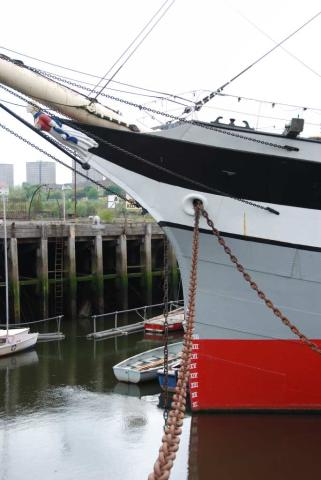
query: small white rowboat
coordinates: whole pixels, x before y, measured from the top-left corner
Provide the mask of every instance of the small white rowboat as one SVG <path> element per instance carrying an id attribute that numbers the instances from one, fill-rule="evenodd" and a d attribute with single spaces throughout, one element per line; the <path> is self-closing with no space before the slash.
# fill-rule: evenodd
<path id="1" fill-rule="evenodd" d="M 158 370 L 162 367 L 164 360 L 164 347 L 159 347 L 154 349 L 138 354 L 123 361 L 113 367 L 114 374 L 118 380 L 123 382 L 138 383 L 156 379 Z M 168 353 L 169 365 L 178 360 L 182 349 L 182 342 L 171 344 L 168 345 Z"/>

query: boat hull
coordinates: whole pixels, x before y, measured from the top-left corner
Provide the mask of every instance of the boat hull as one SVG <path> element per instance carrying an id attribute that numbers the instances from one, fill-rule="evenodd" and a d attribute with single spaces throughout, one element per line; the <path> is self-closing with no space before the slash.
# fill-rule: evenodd
<path id="1" fill-rule="evenodd" d="M 113 366 L 113 371 L 116 378 L 119 382 L 136 383 L 146 382 L 157 378 L 159 368 L 164 363 L 164 347 L 159 347 L 141 353 L 125 360 L 116 365 Z M 168 346 L 169 364 L 171 364 L 178 359 L 179 354 L 182 348 L 182 342 L 177 342 Z"/>
<path id="2" fill-rule="evenodd" d="M 321 410 L 321 392 L 320 388 L 321 380 L 320 356 L 299 341 L 291 340 L 216 340 L 194 340 L 193 348 L 194 356 L 190 372 L 190 389 L 191 403 L 193 411 L 224 410 Z M 321 347 L 321 340 L 314 341 Z"/>
<path id="3" fill-rule="evenodd" d="M 232 263 L 215 237 L 207 233 L 201 233 L 198 269 L 198 285 L 196 301 L 196 321 L 190 377 L 190 390 L 191 406 L 194 411 L 215 410 L 321 410 L 321 356 L 299 340 L 273 313 L 257 295 Z M 239 259 L 244 262 L 255 282 L 298 328 L 321 348 L 321 292 L 320 275 L 317 271 L 321 253 L 260 242 L 248 241 L 245 237 L 241 239 L 224 238 Z M 187 289 L 191 260 L 191 231 L 166 226 L 166 232 L 177 248 L 184 289 Z"/>
<path id="4" fill-rule="evenodd" d="M 184 307 L 180 307 L 177 309 L 173 310 L 168 313 L 167 320 L 167 326 L 168 332 L 172 332 L 179 331 L 184 329 Z M 144 328 L 145 332 L 159 333 L 161 334 L 165 333 L 165 319 L 164 315 L 160 315 L 144 321 Z"/>
<path id="5" fill-rule="evenodd" d="M 167 391 L 174 393 L 176 388 L 177 380 L 177 373 L 172 370 L 168 372 L 167 379 Z M 158 371 L 158 378 L 159 384 L 162 390 L 165 390 L 166 381 L 165 380 L 165 375 L 163 370 L 159 370 L 161 371 Z"/>
<path id="6" fill-rule="evenodd" d="M 163 334 L 165 332 L 165 328 L 164 324 L 155 322 L 156 323 L 150 322 L 146 322 L 144 326 L 145 333 L 146 332 L 159 333 Z M 171 332 L 179 331 L 183 330 L 183 323 L 184 322 L 181 321 L 177 322 L 170 322 L 168 325 L 168 331 Z"/>
<path id="7" fill-rule="evenodd" d="M 90 161 L 95 168 L 121 186 L 147 209 L 164 229 L 173 245 L 180 268 L 185 299 L 187 299 L 191 261 L 192 234 L 194 219 L 193 199 L 200 199 L 231 249 L 261 289 L 304 334 L 319 344 L 321 337 L 321 215 L 318 186 L 315 182 L 321 170 L 320 157 L 321 143 L 278 137 L 277 143 L 290 146 L 290 150 L 271 145 L 276 141 L 273 137 L 258 138 L 252 142 L 239 136 L 233 137 L 211 132 L 203 137 L 196 127 L 181 132 L 180 136 L 175 128 L 167 132 L 160 132 L 158 141 L 153 137 L 103 133 L 102 129 L 92 130 L 98 135 L 106 135 L 107 141 L 130 150 L 135 155 L 129 156 L 104 142 Z M 297 338 L 273 313 L 249 286 L 214 237 L 204 219 L 201 219 L 194 349 L 200 347 L 201 357 L 195 350 L 191 368 L 190 388 L 192 409 L 196 411 L 221 409 L 282 410 L 302 409 L 321 410 L 321 398 L 314 387 L 320 378 L 321 356 L 297 342 Z M 307 372 L 294 373 L 305 364 Z M 201 374 L 202 384 L 198 381 L 197 374 Z M 172 134 L 172 140 L 163 138 Z M 227 371 L 222 367 L 229 364 Z"/>
<path id="8" fill-rule="evenodd" d="M 14 354 L 28 349 L 33 348 L 37 341 L 38 333 L 29 333 L 24 336 L 20 336 L 10 342 L 0 345 L 0 357 Z"/>

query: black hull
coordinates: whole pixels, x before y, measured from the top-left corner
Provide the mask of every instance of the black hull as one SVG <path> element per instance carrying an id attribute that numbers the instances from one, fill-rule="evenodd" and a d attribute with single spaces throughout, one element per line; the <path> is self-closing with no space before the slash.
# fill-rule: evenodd
<path id="1" fill-rule="evenodd" d="M 167 138 L 159 135 L 136 133 L 86 125 L 81 125 L 81 129 L 98 141 L 99 147 L 91 152 L 131 171 L 160 182 L 206 193 L 215 193 L 260 202 L 314 209 L 321 209 L 321 164 L 312 161 L 295 158 L 295 152 L 291 152 L 287 157 L 275 155 L 277 150 L 271 146 L 271 155 L 229 149 Z M 307 148 L 310 142 L 302 141 L 302 149 Z M 70 123 L 75 128 L 80 127 L 76 123 Z"/>

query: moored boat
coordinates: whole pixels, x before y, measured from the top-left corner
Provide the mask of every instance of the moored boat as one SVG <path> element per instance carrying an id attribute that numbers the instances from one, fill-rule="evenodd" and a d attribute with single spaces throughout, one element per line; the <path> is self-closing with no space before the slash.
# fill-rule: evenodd
<path id="1" fill-rule="evenodd" d="M 184 326 L 184 308 L 180 307 L 169 312 L 167 319 L 168 327 L 168 332 L 173 332 L 183 330 Z M 144 328 L 145 332 L 157 333 L 161 334 L 165 332 L 165 319 L 163 314 L 157 316 L 147 320 L 145 320 L 144 324 Z"/>
<path id="2" fill-rule="evenodd" d="M 118 381 L 134 383 L 146 382 L 157 378 L 157 372 L 164 362 L 164 347 L 158 347 L 144 352 L 129 358 L 113 366 L 113 372 Z M 168 345 L 168 357 L 169 365 L 178 360 L 182 347 L 182 342 L 180 342 Z"/>
<path id="3" fill-rule="evenodd" d="M 0 330 L 0 357 L 8 355 L 32 348 L 36 344 L 38 336 L 38 333 L 29 333 L 29 328 L 24 328 L 20 329 L 9 329 L 7 334 L 7 330 Z"/>
<path id="4" fill-rule="evenodd" d="M 0 357 L 11 355 L 17 352 L 23 351 L 33 347 L 37 343 L 38 333 L 30 333 L 30 328 L 21 328 L 9 329 L 9 290 L 8 267 L 7 240 L 6 208 L 6 198 L 8 194 L 8 188 L 4 185 L 0 184 L 0 194 L 2 198 L 3 213 L 2 211 L 3 220 L 4 254 L 5 286 L 5 312 L 6 320 L 5 329 L 0 329 Z"/>
<path id="5" fill-rule="evenodd" d="M 173 363 L 169 368 L 167 374 L 165 374 L 164 368 L 159 369 L 157 373 L 158 375 L 158 381 L 160 386 L 162 390 L 165 390 L 167 387 L 167 391 L 174 393 L 175 391 L 178 376 L 178 372 L 180 367 L 180 360 L 178 361 Z"/>

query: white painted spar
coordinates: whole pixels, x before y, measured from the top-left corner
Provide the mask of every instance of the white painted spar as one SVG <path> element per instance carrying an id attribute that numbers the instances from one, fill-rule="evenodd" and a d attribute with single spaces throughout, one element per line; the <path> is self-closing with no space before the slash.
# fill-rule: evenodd
<path id="1" fill-rule="evenodd" d="M 4 59 L 0 57 L 0 83 L 16 90 L 64 115 L 83 123 L 122 130 L 130 130 L 128 125 L 126 126 L 124 118 L 98 102 L 91 102 L 87 97 L 76 92 L 23 66 Z"/>

